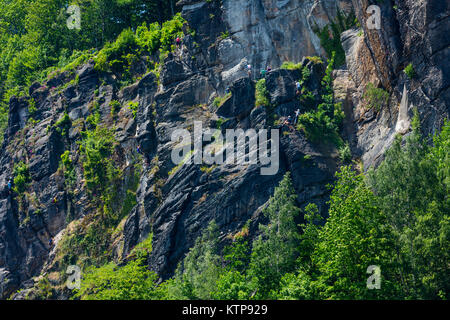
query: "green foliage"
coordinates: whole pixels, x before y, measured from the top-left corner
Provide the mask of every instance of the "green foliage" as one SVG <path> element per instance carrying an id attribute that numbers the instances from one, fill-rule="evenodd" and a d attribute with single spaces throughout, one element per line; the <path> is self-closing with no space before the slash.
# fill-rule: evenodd
<path id="1" fill-rule="evenodd" d="M 411 62 L 404 70 L 404 72 L 408 77 L 409 79 L 413 79 L 416 75 L 416 73 L 412 64 Z"/>
<path id="2" fill-rule="evenodd" d="M 118 170 L 111 159 L 116 144 L 114 136 L 112 131 L 99 125 L 95 130 L 83 132 L 84 137 L 80 149 L 82 156 L 82 163 L 84 171 L 84 176 L 88 190 L 92 193 L 101 194 L 105 194 L 107 190 L 119 176 Z"/>
<path id="3" fill-rule="evenodd" d="M 386 225 L 387 217 L 378 207 L 378 202 L 374 194 L 365 184 L 362 176 L 356 176 L 349 167 L 344 167 L 337 175 L 338 181 L 334 187 L 330 202 L 329 217 L 326 224 L 319 234 L 319 240 L 314 253 L 312 259 L 319 271 L 320 275 L 314 285 L 319 287 L 322 292 L 318 295 L 324 298 L 341 299 L 360 299 L 381 298 L 397 294 L 396 289 L 398 282 L 393 279 L 389 268 L 393 265 L 389 261 L 391 254 L 390 250 L 394 245 L 390 230 Z M 367 290 L 366 283 L 367 275 L 366 270 L 369 265 L 382 265 L 383 283 L 381 290 Z"/>
<path id="4" fill-rule="evenodd" d="M 368 83 L 366 87 L 366 89 L 363 96 L 364 102 L 367 109 L 372 109 L 372 108 L 379 112 L 380 111 L 382 107 L 386 106 L 388 103 L 389 97 L 389 93 L 384 90 L 381 88 L 376 88 L 372 83 Z"/>
<path id="5" fill-rule="evenodd" d="M 80 144 L 80 160 L 83 170 L 84 182 L 93 205 L 97 208 L 96 212 L 86 215 L 81 222 L 77 221 L 73 227 L 71 232 L 65 236 L 61 242 L 61 268 L 71 264 L 76 264 L 82 266 L 99 266 L 111 259 L 111 243 L 119 224 L 131 211 L 136 204 L 136 192 L 139 183 L 140 169 L 137 167 L 124 178 L 115 154 L 116 141 L 112 130 L 97 125 L 94 129 L 83 132 Z M 65 176 L 70 174 L 72 162 L 67 151 L 62 157 L 62 165 L 64 169 Z"/>
<path id="6" fill-rule="evenodd" d="M 114 263 L 110 263 L 99 268 L 93 268 L 84 274 L 80 289 L 74 297 L 84 300 L 153 300 L 159 296 L 155 292 L 157 285 L 158 276 L 153 272 L 149 271 L 141 259 L 140 260 L 130 262 L 123 267 L 117 267 Z"/>
<path id="7" fill-rule="evenodd" d="M 230 98 L 231 98 L 232 94 L 231 92 L 230 92 L 225 95 L 226 96 L 220 97 L 216 97 L 213 102 L 213 105 L 217 108 L 221 107 L 225 102 L 226 101 Z"/>
<path id="8" fill-rule="evenodd" d="M 130 255 L 135 257 L 139 260 L 140 259 L 145 259 L 151 254 L 152 248 L 152 234 L 150 234 L 146 239 L 135 246 L 131 252 Z"/>
<path id="9" fill-rule="evenodd" d="M 249 220 L 239 233 L 234 236 L 232 244 L 224 248 L 223 252 L 223 256 L 226 267 L 225 268 L 229 271 L 233 271 L 244 272 L 250 261 L 250 247 L 247 239 L 246 238 L 249 233 L 249 225 L 250 221 Z"/>
<path id="10" fill-rule="evenodd" d="M 321 57 L 317 56 L 306 56 L 308 57 L 304 57 L 315 64 L 322 64 L 324 63 Z"/>
<path id="11" fill-rule="evenodd" d="M 298 70 L 302 68 L 302 64 L 300 63 L 295 64 L 294 62 L 288 61 L 284 61 L 280 68 L 282 69 L 291 70 Z"/>
<path id="12" fill-rule="evenodd" d="M 339 148 L 339 157 L 342 163 L 347 163 L 351 161 L 352 157 L 351 151 L 348 143 L 345 144 Z"/>
<path id="13" fill-rule="evenodd" d="M 261 225 L 262 236 L 254 241 L 253 245 L 249 269 L 249 273 L 253 283 L 256 283 L 258 289 L 257 298 L 265 299 L 270 296 L 271 291 L 277 288 L 282 277 L 285 273 L 293 271 L 295 267 L 295 261 L 298 255 L 298 244 L 299 236 L 295 219 L 298 215 L 300 211 L 295 202 L 297 197 L 290 178 L 290 173 L 287 173 L 284 177 L 279 186 L 275 189 L 274 196 L 270 198 L 268 207 L 264 211 L 264 215 L 270 220 L 267 226 Z"/>
<path id="14" fill-rule="evenodd" d="M 163 291 L 157 286 L 158 275 L 148 269 L 145 263 L 147 257 L 151 252 L 151 234 L 148 239 L 135 247 L 134 252 L 137 258 L 129 262 L 125 265 L 120 267 L 113 263 L 110 263 L 98 268 L 93 267 L 83 274 L 83 278 L 81 282 L 81 287 L 77 292 L 74 297 L 83 300 L 150 300 L 161 299 L 163 296 Z"/>
<path id="15" fill-rule="evenodd" d="M 216 290 L 211 294 L 212 299 L 221 300 L 247 300 L 251 297 L 251 293 L 249 290 L 248 280 L 245 274 L 238 271 L 232 270 L 221 273 L 216 283 Z"/>
<path id="16" fill-rule="evenodd" d="M 61 156 L 61 162 L 60 166 L 63 170 L 65 179 L 66 186 L 70 189 L 73 184 L 74 184 L 76 180 L 76 176 L 74 167 L 70 156 L 70 153 L 67 149 Z"/>
<path id="17" fill-rule="evenodd" d="M 217 253 L 218 247 L 218 228 L 215 222 L 211 222 L 203 235 L 197 239 L 193 248 L 191 248 L 187 255 L 177 268 L 174 280 L 169 287 L 169 291 L 171 296 L 176 299 L 211 299 L 212 292 L 215 291 L 215 285 L 220 273 L 220 258 Z"/>
<path id="18" fill-rule="evenodd" d="M 112 117 L 115 117 L 119 111 L 120 111 L 122 106 L 121 105 L 117 100 L 112 100 L 109 105 L 111 109 L 111 111 L 110 112 Z"/>
<path id="19" fill-rule="evenodd" d="M 136 117 L 139 107 L 139 102 L 135 101 L 137 102 L 131 102 L 128 104 L 128 108 L 132 111 L 133 118 L 137 118 Z"/>
<path id="20" fill-rule="evenodd" d="M 67 112 L 64 112 L 63 116 L 54 124 L 55 129 L 56 127 L 57 132 L 61 133 L 62 136 L 65 136 L 68 132 L 72 125 L 72 122 Z"/>
<path id="21" fill-rule="evenodd" d="M 0 102 L 0 146 L 3 142 L 4 137 L 3 135 L 7 127 L 8 119 L 8 112 L 6 108 L 6 105 Z"/>
<path id="22" fill-rule="evenodd" d="M 371 171 L 368 180 L 380 199 L 380 205 L 383 210 L 388 213 L 389 223 L 392 226 L 396 241 L 392 249 L 400 253 L 395 256 L 397 262 L 401 267 L 399 271 L 402 276 L 402 296 L 406 298 L 417 298 L 434 299 L 448 297 L 449 288 L 448 267 L 444 261 L 448 261 L 450 235 L 449 220 L 450 204 L 448 200 L 449 162 L 449 131 L 450 123 L 447 119 L 440 135 L 434 137 L 434 147 L 430 147 L 421 136 L 419 127 L 415 126 L 413 133 L 406 138 L 406 145 L 402 149 L 400 138 L 395 141 L 391 149 L 387 152 L 385 160 L 376 171 Z"/>
<path id="23" fill-rule="evenodd" d="M 163 26 L 158 38 L 159 43 L 154 49 L 162 48 L 167 52 L 173 39 L 174 27 L 180 32 L 182 23 L 181 16 L 176 15 L 175 22 L 162 23 L 176 14 L 175 0 L 162 1 L 158 0 L 78 0 L 74 1 L 58 0 L 19 0 L 15 1 L 0 0 L 0 143 L 3 139 L 3 134 L 7 121 L 8 102 L 11 96 L 23 91 L 34 81 L 45 81 L 47 77 L 60 72 L 71 70 L 88 60 L 95 57 L 97 50 L 107 43 L 119 37 L 118 41 L 107 45 L 106 50 L 101 53 L 99 59 L 99 68 L 119 70 L 125 72 L 119 80 L 127 83 L 131 78 L 129 67 L 136 58 L 133 49 L 140 49 L 140 45 L 135 47 L 130 32 L 121 33 L 127 29 L 136 30 L 145 23 L 155 23 Z M 68 15 L 65 10 L 71 3 L 79 6 L 82 14 L 81 30 L 70 30 L 67 26 Z M 110 54 L 111 61 L 104 60 Z"/>
<path id="24" fill-rule="evenodd" d="M 128 29 L 124 30 L 119 36 L 115 42 L 107 44 L 99 53 L 95 60 L 97 69 L 103 71 L 123 72 L 123 67 L 130 63 L 129 58 L 139 52 L 144 51 L 152 54 L 159 50 L 162 56 L 170 51 L 175 37 L 183 35 L 181 30 L 184 20 L 179 13 L 172 18 L 161 25 L 157 22 L 149 25 L 145 23 L 137 28 L 135 33 Z"/>
<path id="25" fill-rule="evenodd" d="M 448 298 L 448 255 L 450 242 L 448 190 L 448 170 L 444 174 L 439 169 L 443 163 L 448 162 L 449 146 L 449 122 L 447 121 L 440 135 L 435 137 L 433 148 L 426 144 L 417 128 L 406 140 L 406 145 L 402 149 L 400 138 L 396 141 L 379 168 L 370 172 L 367 179 L 360 175 L 356 175 L 349 167 L 345 167 L 337 174 L 338 180 L 334 186 L 330 200 L 329 217 L 324 227 L 308 223 L 302 236 L 302 252 L 306 252 L 299 260 L 298 272 L 285 275 L 278 297 L 284 299 L 437 299 Z M 381 269 L 381 288 L 377 290 L 367 290 L 366 285 L 366 268 L 371 265 L 378 265 Z"/>
<path id="26" fill-rule="evenodd" d="M 230 38 L 230 34 L 228 30 L 226 32 L 222 32 L 220 36 L 221 39 L 223 40 L 228 38 L 229 36 Z"/>
<path id="27" fill-rule="evenodd" d="M 53 298 L 55 294 L 54 290 L 51 285 L 50 282 L 47 277 L 44 277 L 40 279 L 35 288 L 36 288 L 35 292 L 33 292 L 33 300 L 49 300 Z"/>
<path id="28" fill-rule="evenodd" d="M 302 62 L 296 63 L 289 61 L 284 61 L 280 68 L 282 69 L 291 70 L 298 70 L 302 69 Z M 317 56 L 306 56 L 308 57 L 304 57 L 315 64 L 323 64 L 323 62 L 321 58 Z M 309 71 L 309 69 L 305 68 L 306 69 Z"/>
<path id="29" fill-rule="evenodd" d="M 326 26 L 321 29 L 317 27 L 314 30 L 318 36 L 320 40 L 321 45 L 325 50 L 330 59 L 333 53 L 335 52 L 336 65 L 339 66 L 345 64 L 345 53 L 341 41 L 341 36 L 342 32 L 351 28 L 355 23 L 355 17 L 353 13 L 345 17 L 338 9 L 337 17 L 337 21 L 332 21 L 331 24 Z"/>
<path id="30" fill-rule="evenodd" d="M 173 48 L 174 38 L 182 36 L 182 27 L 185 21 L 180 14 L 176 14 L 171 20 L 165 21 L 162 25 L 157 22 L 153 23 L 148 26 L 145 22 L 140 26 L 134 32 L 129 29 L 123 30 L 115 42 L 107 43 L 94 59 L 96 63 L 96 69 L 105 72 L 112 72 L 119 76 L 123 86 L 131 82 L 133 75 L 132 68 L 134 63 L 139 59 L 138 56 L 144 53 L 153 54 L 159 50 L 159 56 L 162 61 Z"/>
<path id="31" fill-rule="evenodd" d="M 30 116 L 33 117 L 34 115 L 37 111 L 35 100 L 33 98 L 29 98 L 31 99 L 28 102 L 29 106 L 28 107 L 28 111 Z"/>
<path id="32" fill-rule="evenodd" d="M 13 191 L 20 195 L 24 193 L 27 188 L 29 183 L 31 182 L 31 178 L 28 165 L 22 162 L 17 163 L 19 164 L 15 164 L 13 172 L 14 176 L 13 183 L 14 181 L 14 186 Z"/>
<path id="33" fill-rule="evenodd" d="M 128 54 L 134 54 L 138 51 L 138 46 L 135 35 L 130 29 L 125 29 L 114 42 L 106 44 L 102 50 L 98 54 L 95 59 L 95 67 L 97 70 L 106 72 L 109 71 L 120 73 L 124 71 L 123 68 L 126 62 L 126 58 Z"/>
<path id="34" fill-rule="evenodd" d="M 86 119 L 86 121 L 85 121 L 89 131 L 95 129 L 100 122 L 100 115 L 99 111 L 96 111 L 96 112 L 89 115 Z"/>
<path id="35" fill-rule="evenodd" d="M 334 53 L 328 64 L 325 75 L 321 83 L 322 89 L 321 103 L 318 105 L 317 110 L 308 111 L 300 115 L 298 121 L 297 129 L 304 131 L 307 138 L 313 141 L 331 141 L 338 145 L 341 144 L 341 139 L 339 136 L 340 127 L 344 118 L 344 114 L 342 110 L 342 105 L 334 103 L 333 88 L 332 72 L 334 64 Z M 309 76 L 307 72 L 304 72 L 302 81 L 305 81 Z"/>
<path id="36" fill-rule="evenodd" d="M 263 106 L 267 107 L 270 105 L 269 94 L 269 93 L 266 87 L 266 81 L 265 79 L 261 79 L 256 83 L 255 90 L 255 105 L 256 107 Z"/>

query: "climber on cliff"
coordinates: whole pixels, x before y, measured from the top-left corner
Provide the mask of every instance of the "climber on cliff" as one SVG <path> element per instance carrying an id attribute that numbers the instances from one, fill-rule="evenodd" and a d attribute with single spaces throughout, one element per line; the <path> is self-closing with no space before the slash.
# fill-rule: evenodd
<path id="1" fill-rule="evenodd" d="M 177 37 L 176 40 L 176 44 L 179 48 L 181 44 L 181 40 L 180 37 Z"/>
<path id="2" fill-rule="evenodd" d="M 59 213 L 59 209 L 57 203 L 57 199 L 56 195 L 53 199 L 53 201 L 52 201 L 55 206 L 56 212 Z"/>
<path id="3" fill-rule="evenodd" d="M 299 95 L 300 94 L 301 86 L 300 82 L 298 80 L 296 83 L 296 88 L 297 92 L 296 90 L 296 95 Z"/>
<path id="4" fill-rule="evenodd" d="M 290 115 L 289 115 L 286 121 L 287 121 L 287 124 L 290 125 L 292 124 L 292 119 Z"/>
<path id="5" fill-rule="evenodd" d="M 12 191 L 13 183 L 12 177 L 11 180 L 10 178 L 7 184 L 8 195 L 10 195 Z"/>
<path id="6" fill-rule="evenodd" d="M 139 144 L 137 147 L 137 151 L 140 155 L 142 152 L 141 151 L 141 147 Z"/>
<path id="7" fill-rule="evenodd" d="M 248 76 L 251 77 L 252 70 L 250 69 L 252 68 L 250 64 L 248 64 L 247 67 Z"/>
<path id="8" fill-rule="evenodd" d="M 289 115 L 284 122 L 283 125 L 287 126 L 290 131 L 294 131 L 295 130 L 293 126 L 292 125 L 292 119 L 290 115 Z"/>
<path id="9" fill-rule="evenodd" d="M 267 71 L 265 69 L 261 69 L 260 72 L 262 78 L 264 78 L 266 74 Z"/>
<path id="10" fill-rule="evenodd" d="M 49 238 L 49 242 L 48 243 L 49 247 L 52 247 L 53 245 L 53 239 L 51 238 Z"/>

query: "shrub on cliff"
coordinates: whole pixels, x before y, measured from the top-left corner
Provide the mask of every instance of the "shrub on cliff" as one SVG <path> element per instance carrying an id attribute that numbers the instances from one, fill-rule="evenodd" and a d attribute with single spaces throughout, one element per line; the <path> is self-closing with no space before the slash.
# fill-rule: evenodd
<path id="1" fill-rule="evenodd" d="M 368 83 L 365 90 L 363 97 L 365 105 L 367 109 L 374 109 L 378 112 L 385 106 L 388 104 L 389 97 L 389 93 L 384 90 L 381 88 L 376 88 L 372 83 Z"/>
<path id="2" fill-rule="evenodd" d="M 344 116 L 342 109 L 342 105 L 339 103 L 334 103 L 333 91 L 332 74 L 335 54 L 332 54 L 332 58 L 330 59 L 326 70 L 326 74 L 321 83 L 322 89 L 321 101 L 316 110 L 312 110 L 304 113 L 299 116 L 297 127 L 298 130 L 303 130 L 307 138 L 313 141 L 330 141 L 338 145 L 342 144 L 339 132 Z"/>
<path id="3" fill-rule="evenodd" d="M 28 165 L 22 162 L 20 162 L 14 166 L 13 175 L 14 173 L 14 191 L 18 194 L 22 194 L 26 189 L 29 183 L 31 182 L 31 178 Z"/>
<path id="4" fill-rule="evenodd" d="M 256 107 L 263 106 L 268 107 L 270 103 L 269 98 L 269 93 L 266 87 L 266 81 L 265 79 L 261 79 L 256 83 L 255 90 L 255 105 Z"/>

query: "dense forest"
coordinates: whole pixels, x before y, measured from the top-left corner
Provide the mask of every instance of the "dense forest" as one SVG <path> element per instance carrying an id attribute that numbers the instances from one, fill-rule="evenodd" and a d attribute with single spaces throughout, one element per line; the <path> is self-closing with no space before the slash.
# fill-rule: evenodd
<path id="1" fill-rule="evenodd" d="M 279 185 L 264 212 L 270 224 L 260 226 L 261 236 L 250 244 L 248 240 L 249 232 L 248 225 L 229 239 L 230 244 L 223 249 L 219 249 L 217 227 L 213 221 L 181 263 L 172 279 L 157 285 L 158 275 L 148 270 L 145 265 L 146 257 L 151 251 L 151 237 L 135 248 L 133 260 L 124 266 L 118 266 L 113 263 L 89 271 L 75 297 L 83 299 L 448 299 L 450 278 L 448 262 L 450 249 L 450 205 L 448 197 L 450 185 L 450 123 L 447 122 L 442 132 L 434 137 L 432 146 L 421 136 L 417 116 L 413 132 L 403 145 L 400 137 L 388 152 L 385 160 L 379 168 L 364 175 L 345 165 L 336 175 L 338 181 L 331 186 L 332 192 L 329 204 L 329 217 L 323 222 L 314 203 L 304 209 L 304 222 L 297 226 L 296 220 L 301 211 L 296 205 L 296 197 L 288 172 Z M 380 278 L 378 290 L 367 290 L 368 279 L 373 272 L 368 266 L 377 266 Z"/>
<path id="2" fill-rule="evenodd" d="M 156 22 L 160 24 L 169 19 L 176 13 L 175 0 L 79 0 L 75 1 L 59 0 L 0 0 L 0 143 L 3 139 L 3 132 L 7 122 L 7 115 L 9 98 L 13 95 L 27 95 L 26 88 L 35 81 L 45 79 L 51 72 L 64 67 L 78 59 L 78 63 L 84 61 L 105 44 L 116 39 L 123 30 L 129 29 L 134 32 L 139 27 Z M 72 13 L 68 9 L 70 5 L 79 5 L 81 22 L 80 28 L 68 28 L 66 24 L 74 22 L 70 19 Z"/>

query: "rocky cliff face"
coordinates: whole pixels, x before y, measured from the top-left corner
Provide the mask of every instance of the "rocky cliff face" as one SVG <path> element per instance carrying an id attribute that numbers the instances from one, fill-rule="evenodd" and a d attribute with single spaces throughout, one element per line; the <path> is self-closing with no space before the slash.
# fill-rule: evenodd
<path id="1" fill-rule="evenodd" d="M 304 56 L 326 55 L 313 28 L 325 26 L 335 20 L 338 11 L 356 14 L 363 31 L 352 29 L 343 33 L 341 38 L 348 65 L 334 72 L 335 99 L 342 102 L 346 113 L 342 135 L 349 140 L 354 159 L 362 159 L 365 168 L 378 164 L 395 136 L 400 106 L 403 105 L 402 120 L 408 122 L 414 105 L 419 110 L 425 132 L 432 133 L 438 131 L 449 111 L 449 4 L 445 1 L 385 1 L 381 6 L 382 29 L 369 31 L 367 25 L 369 1 L 287 0 L 239 0 L 205 1 L 183 0 L 179 4 L 188 23 L 183 45 L 165 59 L 159 79 L 152 73 L 146 73 L 133 85 L 120 89 L 114 77 L 97 73 L 92 61 L 80 67 L 73 73 L 65 72 L 41 84 L 34 84 L 29 91 L 37 110 L 30 125 L 29 98 L 11 98 L 9 125 L 0 154 L 0 297 L 7 298 L 19 288 L 30 289 L 43 273 L 57 286 L 63 263 L 60 258 L 62 240 L 96 217 L 96 202 L 86 190 L 78 146 L 95 102 L 104 125 L 113 128 L 117 144 L 114 151 L 115 164 L 124 173 L 118 188 L 118 199 L 124 199 L 131 179 L 138 173 L 137 203 L 118 225 L 109 242 L 110 257 L 116 261 L 125 259 L 135 245 L 153 233 L 153 251 L 148 265 L 163 278 L 171 276 L 177 264 L 211 220 L 215 219 L 222 232 L 222 240 L 251 220 L 251 233 L 256 235 L 258 224 L 263 221 L 261 211 L 286 171 L 291 171 L 300 206 L 313 202 L 326 214 L 327 187 L 340 163 L 336 147 L 328 143 L 313 144 L 301 132 L 285 130 L 280 136 L 280 164 L 278 174 L 271 176 L 260 175 L 260 165 L 220 165 L 207 167 L 191 163 L 178 167 L 170 161 L 173 147 L 171 136 L 174 130 L 184 128 L 192 131 L 194 121 L 201 121 L 204 128 L 239 129 L 279 128 L 274 120 L 293 114 L 299 106 L 295 83 L 302 76 L 299 70 L 277 70 L 284 61 L 299 61 L 312 72 L 307 87 L 315 93 L 326 70 Z M 9 192 L 6 186 L 16 164 L 22 162 L 29 166 L 30 180 L 25 195 L 20 199 Z M 380 110 L 365 110 L 363 94 L 368 82 L 384 87 L 390 94 L 389 103 Z M 255 81 L 260 69 L 270 65 L 273 70 L 266 75 L 266 85 L 273 110 L 255 104 Z M 67 192 L 64 175 L 59 169 L 61 156 L 66 150 L 70 150 L 76 178 L 71 193 Z M 110 104 L 114 99 L 124 106 L 131 102 L 139 102 L 135 117 L 129 108 L 123 107 L 115 118 L 111 115 Z M 57 130 L 65 110 L 73 123 L 64 136 Z M 402 71 L 408 63 L 413 63 L 417 76 L 410 80 Z M 220 104 L 214 103 L 215 98 L 225 96 L 227 87 L 232 94 Z M 249 63 L 254 71 L 249 78 L 246 67 Z M 145 157 L 137 157 L 137 145 Z M 140 162 L 143 170 L 135 171 Z"/>
<path id="2" fill-rule="evenodd" d="M 355 153 L 361 157 L 366 168 L 376 165 L 381 161 L 385 150 L 389 147 L 396 134 L 406 132 L 398 132 L 399 110 L 405 92 L 409 101 L 407 108 L 410 119 L 415 106 L 419 112 L 425 134 L 433 134 L 439 131 L 449 112 L 449 68 L 448 63 L 450 56 L 449 37 L 444 30 L 449 30 L 450 24 L 449 18 L 450 4 L 446 1 L 389 1 L 381 6 L 381 29 L 369 30 L 366 23 L 371 14 L 366 11 L 371 2 L 366 1 L 353 1 L 353 7 L 364 31 L 363 36 L 356 28 L 343 33 L 341 39 L 346 53 L 347 67 L 353 82 L 345 88 L 351 92 L 352 105 L 356 107 L 352 115 L 355 135 L 350 139 Z M 376 114 L 371 110 L 365 112 L 361 100 L 363 91 L 368 82 L 379 84 L 391 92 L 389 103 Z M 411 80 L 403 71 L 410 62 L 415 68 L 415 77 Z"/>

